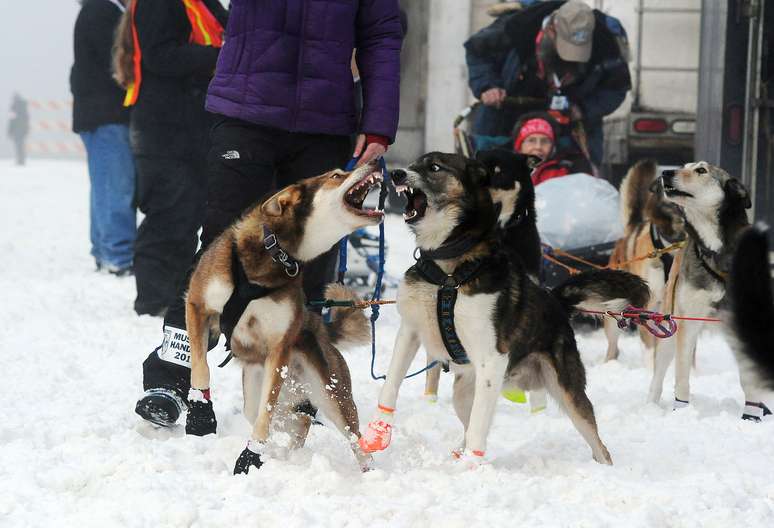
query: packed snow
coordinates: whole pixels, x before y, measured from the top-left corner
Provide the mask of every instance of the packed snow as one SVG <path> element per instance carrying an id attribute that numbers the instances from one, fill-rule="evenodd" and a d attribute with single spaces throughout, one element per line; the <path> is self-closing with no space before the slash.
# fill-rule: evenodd
<path id="1" fill-rule="evenodd" d="M 578 337 L 602 439 L 615 460 L 612 468 L 595 463 L 587 446 L 553 401 L 545 412 L 531 415 L 527 406 L 500 399 L 490 436 L 486 464 L 472 471 L 449 456 L 463 432 L 451 406 L 451 375 L 442 376 L 439 403 L 424 400 L 422 377 L 405 381 L 399 401 L 392 447 L 376 456 L 372 471 L 362 474 L 342 437 L 331 426 L 313 426 L 305 447 L 283 459 L 272 459 L 246 476 L 232 476 L 233 465 L 248 439 L 249 427 L 241 412 L 240 370 L 234 361 L 221 370 L 213 366 L 225 357 L 222 349 L 210 353 L 218 434 L 201 438 L 185 436 L 183 424 L 163 430 L 142 421 L 132 410 L 141 392 L 141 362 L 161 340 L 161 320 L 133 313 L 134 280 L 95 273 L 88 242 L 88 177 L 84 162 L 34 161 L 19 169 L 3 159 L 0 163 L 0 356 L 5 360 L 0 423 L 0 526 L 147 526 L 376 527 L 387 526 L 579 526 L 774 527 L 774 420 L 756 424 L 740 420 L 743 400 L 734 363 L 721 335 L 705 333 L 699 341 L 690 408 L 676 412 L 671 411 L 671 371 L 660 406 L 645 404 L 650 374 L 635 337 L 623 337 L 621 361 L 604 364 L 605 341 L 601 330 Z M 380 383 L 369 378 L 370 349 L 345 350 L 362 427 L 374 411 Z M 411 262 L 412 240 L 398 215 L 387 219 L 388 271 L 397 277 Z M 394 307 L 384 307 L 377 326 L 377 374 L 386 371 L 398 320 Z M 420 352 L 413 368 L 422 367 L 425 356 Z"/>

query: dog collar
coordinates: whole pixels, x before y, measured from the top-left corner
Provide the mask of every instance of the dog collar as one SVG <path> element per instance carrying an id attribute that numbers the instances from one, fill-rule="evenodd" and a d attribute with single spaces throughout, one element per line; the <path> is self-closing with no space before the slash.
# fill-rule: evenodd
<path id="1" fill-rule="evenodd" d="M 281 247 L 276 236 L 269 228 L 266 224 L 263 225 L 264 243 L 264 247 L 271 257 L 273 261 L 279 264 L 283 267 L 286 274 L 291 278 L 298 276 L 301 270 L 301 266 L 299 262 L 292 257 L 285 251 Z"/>
<path id="2" fill-rule="evenodd" d="M 454 320 L 454 308 L 459 287 L 467 283 L 476 277 L 482 268 L 483 261 L 479 259 L 464 262 L 456 268 L 452 274 L 446 274 L 432 259 L 422 256 L 412 268 L 426 281 L 439 287 L 437 298 L 437 317 L 440 333 L 445 347 L 451 359 L 455 364 L 464 365 L 469 364 L 470 360 L 456 332 Z"/>
<path id="3" fill-rule="evenodd" d="M 446 242 L 438 248 L 430 250 L 425 250 L 420 248 L 420 259 L 432 259 L 443 260 L 455 258 L 461 256 L 483 240 L 483 237 L 476 237 L 469 235 L 464 235 L 451 242 Z"/>
<path id="4" fill-rule="evenodd" d="M 718 281 L 725 284 L 727 279 L 728 273 L 718 269 L 718 267 L 712 265 L 719 261 L 720 255 L 716 252 L 705 247 L 698 243 L 694 245 L 696 255 L 704 269 L 714 278 Z"/>
<path id="5" fill-rule="evenodd" d="M 662 263 L 664 271 L 664 279 L 665 283 L 668 281 L 672 265 L 674 261 L 674 256 L 668 252 L 662 252 L 659 257 Z M 655 224 L 651 222 L 650 231 L 651 240 L 653 245 L 656 250 L 663 250 L 665 246 L 662 240 L 662 236 L 658 230 Z M 669 239 L 666 240 L 671 243 Z"/>

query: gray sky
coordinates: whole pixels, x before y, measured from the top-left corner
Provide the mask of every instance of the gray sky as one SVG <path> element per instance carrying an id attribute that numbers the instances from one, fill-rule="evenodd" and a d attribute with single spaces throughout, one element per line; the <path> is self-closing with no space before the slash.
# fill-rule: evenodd
<path id="1" fill-rule="evenodd" d="M 6 133 L 9 108 L 13 92 L 17 91 L 26 99 L 66 101 L 71 98 L 69 88 L 69 74 L 73 59 L 73 28 L 80 6 L 77 0 L 0 0 L 0 12 L 3 22 L 3 29 L 0 33 L 0 157 L 10 157 L 11 150 Z M 71 118 L 69 111 L 47 112 L 43 115 L 33 110 L 32 114 L 33 128 L 37 120 L 42 119 L 70 124 Z M 77 136 L 69 135 L 64 131 L 36 134 L 34 127 L 29 139 L 78 141 Z M 228 0 L 220 0 L 227 5 Z"/>
<path id="2" fill-rule="evenodd" d="M 0 12 L 3 16 L 3 29 L 0 34 L 0 112 L 2 127 L 0 146 L 0 157 L 6 157 L 11 154 L 6 133 L 8 113 L 12 92 L 17 91 L 26 98 L 64 100 L 69 100 L 69 72 L 72 62 L 72 32 L 79 5 L 76 0 L 0 0 Z M 68 114 L 63 112 L 48 116 L 57 119 Z"/>

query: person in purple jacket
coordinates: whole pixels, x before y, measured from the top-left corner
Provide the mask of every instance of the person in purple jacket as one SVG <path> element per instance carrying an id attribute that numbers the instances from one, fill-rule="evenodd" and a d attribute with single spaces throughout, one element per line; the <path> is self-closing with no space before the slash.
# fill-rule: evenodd
<path id="1" fill-rule="evenodd" d="M 397 0 L 362 0 L 350 2 L 318 0 L 289 0 L 282 2 L 232 0 L 225 39 L 208 92 L 205 109 L 217 115 L 210 133 L 212 147 L 208 156 L 208 198 L 199 254 L 249 206 L 269 192 L 336 167 L 343 167 L 350 157 L 359 157 L 359 165 L 382 156 L 395 137 L 399 112 L 400 51 L 404 32 Z M 178 298 L 165 314 L 163 343 L 143 362 L 143 383 L 145 392 L 134 409 L 142 418 L 162 426 L 171 426 L 188 406 L 190 368 L 183 296 L 186 288 L 181 286 Z M 322 298 L 324 285 L 334 279 L 336 253 L 333 249 L 305 267 L 304 289 L 308 299 Z M 358 114 L 350 59 L 355 48 L 362 90 L 362 111 Z M 187 432 L 200 435 L 214 431 L 187 426 Z M 357 132 L 354 151 L 351 138 Z"/>

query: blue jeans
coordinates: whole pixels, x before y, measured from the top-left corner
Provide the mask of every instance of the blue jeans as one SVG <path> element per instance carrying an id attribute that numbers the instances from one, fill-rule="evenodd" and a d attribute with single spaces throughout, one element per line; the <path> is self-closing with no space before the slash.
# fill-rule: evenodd
<path id="1" fill-rule="evenodd" d="M 91 186 L 90 197 L 90 234 L 92 247 L 91 252 L 98 265 L 117 270 L 131 266 L 136 235 L 136 213 L 133 203 L 135 187 L 135 167 L 129 140 L 129 129 L 127 125 L 110 124 L 101 126 L 94 130 L 80 133 L 86 149 Z"/>

